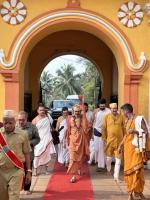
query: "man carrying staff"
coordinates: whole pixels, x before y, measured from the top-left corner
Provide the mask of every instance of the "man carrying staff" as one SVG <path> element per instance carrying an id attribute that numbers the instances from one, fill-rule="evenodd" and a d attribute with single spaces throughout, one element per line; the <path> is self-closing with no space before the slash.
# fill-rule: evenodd
<path id="1" fill-rule="evenodd" d="M 17 127 L 23 130 L 27 133 L 31 148 L 32 148 L 31 157 L 30 156 L 31 164 L 31 168 L 32 168 L 34 156 L 34 147 L 40 142 L 40 138 L 39 137 L 38 131 L 35 125 L 31 124 L 33 123 L 27 121 L 28 119 L 28 114 L 24 111 L 20 111 L 18 114 L 16 126 Z M 26 183 L 25 181 L 23 194 L 27 194 L 27 195 L 31 193 L 30 191 L 31 181 L 30 183 Z M 26 163 L 24 163 L 24 168 L 26 168 Z"/>
<path id="2" fill-rule="evenodd" d="M 83 104 L 81 105 L 75 105 L 73 108 L 73 115 L 72 115 L 68 129 L 69 135 L 68 133 L 69 147 L 69 156 L 70 158 L 69 165 L 67 173 L 71 174 L 73 175 L 71 179 L 70 180 L 71 183 L 75 183 L 77 181 L 76 176 L 77 174 L 80 175 L 82 174 L 81 168 L 83 163 L 89 155 L 88 135 L 88 125 L 86 117 L 86 114 L 84 109 L 84 105 Z M 81 112 L 82 110 L 82 114 Z"/>
<path id="3" fill-rule="evenodd" d="M 128 200 L 132 200 L 135 198 L 133 197 L 140 199 L 145 199 L 144 195 L 143 194 L 145 180 L 144 179 L 144 164 L 147 160 L 146 154 L 148 137 L 148 129 L 147 124 L 143 116 L 135 116 L 133 113 L 133 108 L 131 104 L 124 104 L 121 108 L 126 119 L 125 128 L 126 126 L 126 134 L 123 139 L 118 150 L 119 151 L 120 151 L 122 146 L 124 146 L 124 178 L 127 185 L 127 190 L 129 194 Z"/>
<path id="4" fill-rule="evenodd" d="M 118 113 L 117 104 L 115 103 L 111 103 L 110 105 L 111 113 L 105 116 L 103 120 L 102 133 L 103 141 L 104 139 L 105 143 L 106 147 L 105 146 L 106 162 L 107 171 L 110 175 L 111 173 L 111 168 L 112 158 L 115 157 L 114 177 L 114 180 L 118 182 L 119 180 L 119 176 L 121 161 L 121 154 L 117 153 L 119 152 L 117 151 L 119 146 L 122 141 L 124 134 L 125 130 L 124 129 L 124 122 L 123 117 L 122 115 Z"/>
<path id="5" fill-rule="evenodd" d="M 6 110 L 4 111 L 3 120 L 3 126 L 4 126 L 1 132 L 0 133 L 0 198 L 3 200 L 19 200 L 20 192 L 22 187 L 24 172 L 23 162 L 27 163 L 26 164 L 26 173 L 27 171 L 26 180 L 25 180 L 28 184 L 31 180 L 31 176 L 30 159 L 30 154 L 31 150 L 29 141 L 27 136 L 25 132 L 19 129 L 15 128 L 15 112 L 12 110 Z"/>

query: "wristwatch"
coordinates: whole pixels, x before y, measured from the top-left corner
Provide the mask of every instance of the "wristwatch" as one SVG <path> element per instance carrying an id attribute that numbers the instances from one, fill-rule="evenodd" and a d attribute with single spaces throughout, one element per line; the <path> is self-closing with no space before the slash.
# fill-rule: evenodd
<path id="1" fill-rule="evenodd" d="M 25 170 L 28 172 L 31 172 L 32 174 L 32 170 L 30 169 Z"/>

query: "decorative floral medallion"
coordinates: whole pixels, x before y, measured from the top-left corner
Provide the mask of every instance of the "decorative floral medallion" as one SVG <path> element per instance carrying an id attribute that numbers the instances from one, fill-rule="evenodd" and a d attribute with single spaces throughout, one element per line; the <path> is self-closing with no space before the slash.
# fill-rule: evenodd
<path id="1" fill-rule="evenodd" d="M 27 14 L 27 10 L 24 4 L 19 0 L 8 0 L 3 2 L 0 9 L 0 13 L 2 17 L 5 22 L 12 25 L 16 25 L 22 23 L 24 20 Z"/>
<path id="2" fill-rule="evenodd" d="M 143 19 L 143 15 L 144 15 L 140 5 L 132 1 L 130 1 L 128 2 L 123 4 L 120 8 L 118 12 L 118 17 L 120 21 L 123 25 L 128 27 L 131 28 L 138 26 L 142 21 Z"/>

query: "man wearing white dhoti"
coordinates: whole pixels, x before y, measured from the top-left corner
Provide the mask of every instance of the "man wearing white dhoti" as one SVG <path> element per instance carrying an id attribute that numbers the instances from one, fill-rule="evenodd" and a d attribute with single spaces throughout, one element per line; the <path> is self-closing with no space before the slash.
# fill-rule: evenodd
<path id="1" fill-rule="evenodd" d="M 94 129 L 94 141 L 95 157 L 95 162 L 99 163 L 98 164 L 97 172 L 98 171 L 100 171 L 104 169 L 105 167 L 105 161 L 104 146 L 104 142 L 102 138 L 102 123 L 104 116 L 110 113 L 111 112 L 110 109 L 106 108 L 106 101 L 105 99 L 101 99 L 99 103 L 99 108 L 95 110 L 93 115 L 94 121 L 93 127 Z"/>
<path id="2" fill-rule="evenodd" d="M 52 154 L 56 153 L 51 133 L 51 129 L 50 122 L 46 114 L 45 106 L 41 105 L 38 108 L 37 113 L 38 111 L 38 116 L 33 119 L 32 123 L 37 127 L 39 134 L 40 140 L 39 144 L 36 145 L 34 151 L 34 162 L 33 164 L 36 171 L 37 172 L 38 167 L 43 166 L 45 166 L 46 172 L 47 174 L 48 163 L 50 162 L 51 158 L 51 154 Z"/>
<path id="3" fill-rule="evenodd" d="M 66 140 L 66 135 L 67 125 L 70 118 L 70 116 L 68 114 L 68 109 L 67 107 L 63 107 L 62 110 L 62 116 L 59 117 L 57 121 L 56 130 L 57 131 L 59 132 L 59 141 L 60 143 L 58 145 L 58 162 L 65 165 L 66 166 L 68 166 L 69 160 L 69 153 Z"/>

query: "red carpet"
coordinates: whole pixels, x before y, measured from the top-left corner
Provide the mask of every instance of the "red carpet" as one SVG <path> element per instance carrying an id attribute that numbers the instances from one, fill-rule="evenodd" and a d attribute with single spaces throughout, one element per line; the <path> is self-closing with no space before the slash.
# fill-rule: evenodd
<path id="1" fill-rule="evenodd" d="M 61 166 L 57 163 L 56 162 L 51 178 L 49 182 L 46 190 L 43 197 L 43 200 L 94 200 L 93 193 L 92 184 L 90 179 L 89 170 L 87 165 L 85 165 L 84 170 L 87 173 L 78 179 L 80 180 L 75 183 L 70 183 L 69 181 L 71 176 L 66 174 L 66 168 Z"/>

